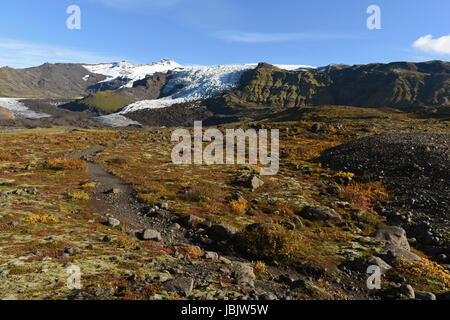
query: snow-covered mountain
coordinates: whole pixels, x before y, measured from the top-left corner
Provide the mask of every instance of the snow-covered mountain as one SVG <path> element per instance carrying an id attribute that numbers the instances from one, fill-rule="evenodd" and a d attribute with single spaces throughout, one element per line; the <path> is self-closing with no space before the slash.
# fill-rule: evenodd
<path id="1" fill-rule="evenodd" d="M 101 82 L 105 82 L 119 80 L 125 81 L 127 83 L 122 87 L 132 87 L 133 82 L 144 79 L 147 76 L 158 72 L 162 73 L 166 73 L 169 71 L 182 68 L 182 66 L 175 62 L 168 59 L 164 59 L 159 62 L 148 64 L 138 65 L 123 61 L 116 63 L 108 63 L 92 65 L 83 65 L 89 72 L 103 75 L 108 78 Z M 90 75 L 86 75 L 83 79 L 87 81 Z"/>
<path id="2" fill-rule="evenodd" d="M 138 101 L 129 105 L 119 112 L 120 116 L 129 113 L 145 109 L 154 109 L 170 107 L 175 104 L 194 101 L 213 97 L 236 87 L 240 80 L 243 73 L 249 70 L 256 68 L 258 64 L 227 65 L 211 66 L 189 66 L 183 67 L 175 63 L 178 67 L 173 69 L 174 73 L 165 86 L 163 90 L 163 95 L 168 95 L 160 99 Z M 316 69 L 315 67 L 303 65 L 275 65 L 276 67 L 287 70 L 312 70 Z M 97 118 L 101 121 L 110 125 L 118 117 L 115 115 L 107 115 Z M 105 75 L 107 71 L 100 70 L 98 67 L 97 72 L 102 71 Z M 128 68 L 133 65 L 127 64 Z M 138 74 L 138 72 L 132 72 L 131 73 Z M 143 77 L 142 73 L 138 76 Z M 126 72 L 130 72 L 129 68 Z M 94 69 L 89 70 L 94 72 Z"/>
<path id="3" fill-rule="evenodd" d="M 168 107 L 174 104 L 208 98 L 218 95 L 237 86 L 243 73 L 246 71 L 256 68 L 258 64 L 246 64 L 242 65 L 199 66 L 192 66 L 181 68 L 174 74 L 164 88 L 163 93 L 169 97 L 160 99 L 139 101 L 128 106 L 121 111 L 122 114 L 144 109 L 151 109 Z M 315 69 L 314 67 L 302 65 L 274 65 L 282 69 L 289 70 L 310 70 Z"/>

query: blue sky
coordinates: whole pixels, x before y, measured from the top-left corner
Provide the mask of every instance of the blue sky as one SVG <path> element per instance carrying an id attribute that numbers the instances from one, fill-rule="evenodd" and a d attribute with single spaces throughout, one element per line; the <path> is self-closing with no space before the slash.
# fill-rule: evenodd
<path id="1" fill-rule="evenodd" d="M 48 62 L 81 62 L 90 63 L 125 60 L 137 63 L 148 63 L 168 57 L 182 64 L 222 64 L 264 62 L 283 64 L 302 64 L 318 66 L 334 63 L 345 63 L 349 64 L 400 61 L 450 60 L 450 0 L 420 0 L 313 0 L 306 1 L 300 0 L 123 0 L 16 0 L 0 2 L 0 66 L 26 67 Z M 67 15 L 66 10 L 69 5 L 78 5 L 81 9 L 81 30 L 69 30 L 66 26 Z M 367 9 L 371 5 L 378 5 L 381 10 L 381 30 L 370 30 L 366 27 Z"/>

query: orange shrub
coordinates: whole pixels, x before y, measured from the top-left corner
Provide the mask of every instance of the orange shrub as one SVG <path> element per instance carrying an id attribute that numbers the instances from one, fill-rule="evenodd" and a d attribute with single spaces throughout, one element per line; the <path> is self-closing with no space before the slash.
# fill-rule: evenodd
<path id="1" fill-rule="evenodd" d="M 230 205 L 232 212 L 239 215 L 243 215 L 246 213 L 248 205 L 246 200 L 242 200 L 236 201 L 238 200 L 232 200 L 230 203 Z"/>
<path id="2" fill-rule="evenodd" d="M 0 161 L 10 161 L 12 160 L 12 156 L 9 152 L 5 151 L 0 151 Z"/>
<path id="3" fill-rule="evenodd" d="M 381 182 L 373 182 L 365 184 L 361 184 L 356 182 L 353 182 L 345 186 L 342 186 L 343 190 L 339 192 L 339 197 L 350 202 L 355 209 L 360 209 L 364 210 L 373 209 L 379 205 L 383 204 L 389 197 L 387 192 L 385 188 Z"/>
<path id="4" fill-rule="evenodd" d="M 82 160 L 78 158 L 68 159 L 58 159 L 54 158 L 49 160 L 48 161 L 46 165 L 47 168 L 53 170 L 83 170 L 83 171 L 87 170 L 87 164 Z"/>

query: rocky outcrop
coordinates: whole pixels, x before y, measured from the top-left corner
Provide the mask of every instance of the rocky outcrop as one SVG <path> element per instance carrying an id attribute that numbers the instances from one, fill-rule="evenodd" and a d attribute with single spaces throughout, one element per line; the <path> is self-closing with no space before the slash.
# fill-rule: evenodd
<path id="1" fill-rule="evenodd" d="M 309 71 L 292 71 L 282 70 L 263 62 L 255 69 L 249 71 L 242 76 L 240 87 L 232 94 L 243 104 L 251 104 L 281 107 L 291 107 L 329 105 L 344 105 L 362 107 L 408 107 L 431 106 L 450 106 L 450 100 L 450 63 L 442 61 L 429 61 L 431 62 L 417 63 L 399 62 L 387 64 L 376 63 L 365 65 L 357 65 L 350 67 L 328 69 L 321 72 L 315 70 Z M 229 94 L 224 97 L 229 100 L 234 98 Z"/>

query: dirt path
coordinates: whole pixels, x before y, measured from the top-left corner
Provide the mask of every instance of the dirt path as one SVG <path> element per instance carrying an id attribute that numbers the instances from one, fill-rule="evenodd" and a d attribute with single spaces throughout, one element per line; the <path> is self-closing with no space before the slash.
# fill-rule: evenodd
<path id="1" fill-rule="evenodd" d="M 148 215 L 149 207 L 137 200 L 135 192 L 130 185 L 119 177 L 109 172 L 104 167 L 92 161 L 95 155 L 103 151 L 102 147 L 81 151 L 75 151 L 67 155 L 65 158 L 71 158 L 76 157 L 85 160 L 88 165 L 88 173 L 90 182 L 94 182 L 96 186 L 92 191 L 90 205 L 95 212 L 106 217 L 112 217 L 119 220 L 124 230 L 134 233 L 139 233 L 145 229 L 153 229 L 159 232 L 162 236 L 161 244 L 166 246 L 170 245 L 187 244 L 193 244 L 185 235 L 184 230 L 171 230 L 171 227 L 179 217 L 169 211 L 164 210 L 160 210 L 153 215 Z"/>
<path id="2" fill-rule="evenodd" d="M 101 166 L 92 162 L 88 162 L 88 171 L 90 182 L 96 183 L 96 186 L 92 192 L 90 206 L 96 212 L 105 216 L 109 215 L 121 221 L 122 224 L 137 230 L 142 228 L 147 225 L 146 221 L 139 214 L 143 209 L 142 204 L 138 203 L 134 196 L 134 192 L 130 186 L 120 178 L 109 173 Z"/>

